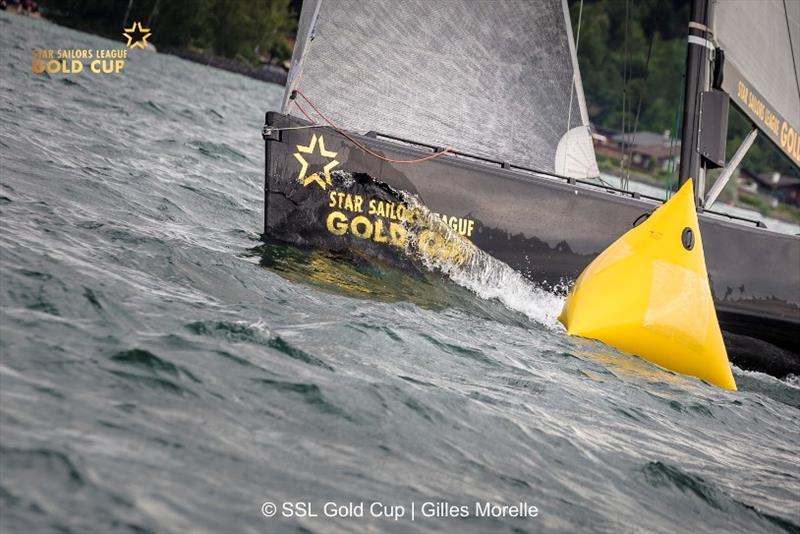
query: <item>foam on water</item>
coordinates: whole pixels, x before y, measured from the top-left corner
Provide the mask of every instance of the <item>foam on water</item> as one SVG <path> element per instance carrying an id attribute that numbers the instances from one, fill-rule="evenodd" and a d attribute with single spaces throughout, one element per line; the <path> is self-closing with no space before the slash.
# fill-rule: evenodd
<path id="1" fill-rule="evenodd" d="M 558 331 L 564 331 L 557 319 L 565 299 L 566 287 L 556 286 L 549 291 L 539 287 L 516 270 L 478 248 L 468 239 L 460 234 L 434 213 L 415 195 L 403 191 L 399 191 L 384 183 L 375 182 L 380 189 L 391 191 L 404 205 L 409 216 L 400 221 L 408 236 L 403 249 L 404 253 L 429 271 L 443 274 L 452 281 L 484 300 L 497 300 L 511 310 L 520 313 L 546 327 Z M 351 188 L 356 182 L 351 172 L 339 170 L 332 173 L 339 186 L 345 189 Z"/>
<path id="2" fill-rule="evenodd" d="M 479 249 L 466 238 L 458 233 L 423 205 L 415 195 L 403 194 L 404 199 L 410 210 L 418 216 L 405 224 L 411 236 L 406 246 L 407 253 L 419 258 L 427 268 L 441 272 L 456 283 L 469 290 L 482 299 L 497 299 L 506 306 L 551 329 L 564 330 L 557 319 L 564 304 L 564 297 L 539 287 L 506 264 Z"/>

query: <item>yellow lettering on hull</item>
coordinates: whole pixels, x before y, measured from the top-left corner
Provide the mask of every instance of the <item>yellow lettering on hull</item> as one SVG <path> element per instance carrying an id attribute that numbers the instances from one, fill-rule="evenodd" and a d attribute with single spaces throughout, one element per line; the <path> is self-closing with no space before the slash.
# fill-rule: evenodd
<path id="1" fill-rule="evenodd" d="M 407 239 L 407 230 L 400 224 L 396 222 L 388 222 L 381 219 L 372 220 L 362 215 L 354 217 L 351 221 L 343 212 L 333 211 L 326 217 L 326 228 L 329 233 L 338 236 L 343 236 L 349 233 L 361 239 L 372 240 L 378 243 L 387 244 L 400 248 L 406 245 Z"/>
<path id="2" fill-rule="evenodd" d="M 362 195 L 334 190 L 327 192 L 327 207 L 331 209 L 325 219 L 325 226 L 328 232 L 335 236 L 345 236 L 349 234 L 357 238 L 403 249 L 409 242 L 409 229 L 416 235 L 415 244 L 424 255 L 446 262 L 460 262 L 466 259 L 466 252 L 464 247 L 425 225 L 418 227 L 421 213 L 417 209 L 413 209 L 402 203 L 397 203 L 379 199 L 365 199 Z M 433 217 L 440 219 L 456 234 L 470 239 L 475 227 L 475 220 L 443 214 L 431 213 Z"/>

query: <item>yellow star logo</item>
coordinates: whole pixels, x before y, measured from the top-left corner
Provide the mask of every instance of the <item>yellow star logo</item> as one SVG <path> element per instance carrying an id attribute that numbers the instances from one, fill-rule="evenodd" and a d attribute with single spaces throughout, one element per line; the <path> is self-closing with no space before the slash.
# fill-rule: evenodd
<path id="1" fill-rule="evenodd" d="M 140 22 L 134 22 L 130 28 L 124 28 L 123 36 L 127 38 L 127 48 L 138 48 L 145 49 L 147 45 L 147 39 L 151 34 L 150 28 L 143 28 Z"/>
<path id="2" fill-rule="evenodd" d="M 321 135 L 312 134 L 311 142 L 306 146 L 300 145 L 296 145 L 298 151 L 293 155 L 297 159 L 301 166 L 300 172 L 298 176 L 298 181 L 305 187 L 312 183 L 317 183 L 324 191 L 328 185 L 332 185 L 330 171 L 340 163 L 334 159 L 338 153 L 330 151 L 325 148 L 323 136 Z M 306 176 L 308 168 L 308 163 L 302 154 L 313 154 L 318 144 L 320 155 L 331 160 L 323 167 L 324 180 L 316 173 Z"/>

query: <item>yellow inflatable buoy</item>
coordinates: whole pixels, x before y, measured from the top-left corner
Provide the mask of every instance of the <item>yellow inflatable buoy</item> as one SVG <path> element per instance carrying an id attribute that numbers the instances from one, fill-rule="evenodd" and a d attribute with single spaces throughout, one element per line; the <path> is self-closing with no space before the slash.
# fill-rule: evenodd
<path id="1" fill-rule="evenodd" d="M 736 386 L 713 305 L 694 200 L 692 182 L 690 178 L 672 198 L 653 212 L 644 222 L 628 231 L 595 259 L 577 279 L 566 301 L 559 319 L 570 335 L 596 339 L 673 371 L 698 377 L 726 389 L 735 390 Z"/>

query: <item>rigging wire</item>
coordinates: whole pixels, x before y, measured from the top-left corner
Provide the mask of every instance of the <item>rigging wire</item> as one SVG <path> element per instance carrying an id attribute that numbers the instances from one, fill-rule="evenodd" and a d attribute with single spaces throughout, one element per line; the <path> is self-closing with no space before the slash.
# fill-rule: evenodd
<path id="1" fill-rule="evenodd" d="M 292 131 L 299 130 L 314 129 L 325 128 L 327 125 L 319 124 L 312 124 L 308 125 L 296 126 L 290 127 L 264 126 L 263 131 L 269 132 Z"/>
<path id="2" fill-rule="evenodd" d="M 445 147 L 434 153 L 423 157 L 410 160 L 399 160 L 386 157 L 372 150 L 355 139 L 344 130 L 339 127 L 317 108 L 313 102 L 299 89 L 295 89 L 291 97 L 292 100 L 296 100 L 295 94 L 303 98 L 304 101 L 309 104 L 316 114 L 320 117 L 332 128 L 338 133 L 350 141 L 364 152 L 382 161 L 395 164 L 412 164 L 419 163 L 437 158 L 450 151 L 451 147 Z M 298 107 L 311 122 L 316 123 L 309 116 L 298 104 Z"/>
<path id="3" fill-rule="evenodd" d="M 296 101 L 296 99 L 291 99 L 291 104 L 289 105 L 294 104 L 301 113 L 305 116 L 308 121 L 315 125 L 317 124 L 315 120 L 300 106 L 299 102 Z"/>
<path id="4" fill-rule="evenodd" d="M 646 92 L 646 85 L 648 77 L 650 61 L 653 47 L 655 32 L 650 37 L 650 39 L 645 67 L 644 79 L 643 81 L 644 87 L 640 92 L 631 140 L 628 157 L 628 167 L 625 179 L 626 184 L 629 183 L 630 175 L 630 167 L 632 159 L 633 147 L 638 130 L 638 126 L 644 93 Z"/>
<path id="5" fill-rule="evenodd" d="M 626 102 L 627 96 L 628 66 L 628 48 L 629 26 L 629 0 L 626 0 L 625 7 L 624 34 L 623 72 L 622 110 L 621 125 L 622 155 L 620 159 L 620 188 L 625 190 L 627 185 L 624 179 L 624 174 L 626 138 L 626 120 L 627 106 Z"/>
<path id="6" fill-rule="evenodd" d="M 670 168 L 669 171 L 669 176 L 665 184 L 665 201 L 671 197 L 672 191 L 672 182 L 673 178 L 677 183 L 677 167 L 675 164 L 673 157 L 673 148 L 676 146 L 679 126 L 679 119 L 683 101 L 682 97 L 682 92 L 680 88 L 684 86 L 685 82 L 685 71 L 681 79 L 681 83 L 678 92 L 675 110 L 674 128 L 672 133 L 670 142 L 669 161 Z"/>

